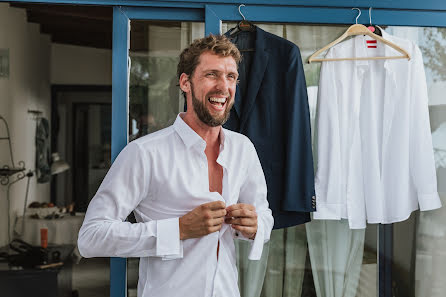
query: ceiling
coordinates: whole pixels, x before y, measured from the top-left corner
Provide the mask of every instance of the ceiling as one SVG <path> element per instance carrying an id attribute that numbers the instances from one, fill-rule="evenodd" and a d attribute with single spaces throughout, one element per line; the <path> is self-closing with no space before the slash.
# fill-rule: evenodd
<path id="1" fill-rule="evenodd" d="M 55 5 L 20 3 L 10 3 L 11 7 L 21 8 L 26 9 L 27 17 L 28 22 L 40 24 L 40 32 L 51 36 L 52 42 L 57 43 L 76 45 L 99 48 L 112 49 L 112 27 L 113 11 L 112 7 L 98 6 Z"/>

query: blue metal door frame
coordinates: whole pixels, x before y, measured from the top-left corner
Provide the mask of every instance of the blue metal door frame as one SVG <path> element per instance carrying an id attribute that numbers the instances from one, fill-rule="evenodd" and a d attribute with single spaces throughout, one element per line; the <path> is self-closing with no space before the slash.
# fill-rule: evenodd
<path id="1" fill-rule="evenodd" d="M 222 21 L 239 21 L 241 17 L 238 11 L 238 4 L 205 4 L 203 8 L 165 8 L 161 9 L 151 8 L 129 8 L 115 7 L 114 23 L 113 62 L 114 69 L 113 74 L 113 105 L 116 109 L 113 120 L 113 136 L 117 139 L 113 143 L 113 159 L 127 143 L 128 77 L 127 63 L 128 55 L 129 19 L 161 19 L 178 20 L 205 21 L 205 34 L 220 34 Z M 331 7 L 276 6 L 257 5 L 253 4 L 242 8 L 246 18 L 254 22 L 289 23 L 324 24 L 352 24 L 357 13 L 349 8 Z M 446 27 L 446 10 L 435 11 L 415 10 L 398 10 L 386 8 L 378 9 L 374 8 L 373 13 L 373 23 L 387 25 L 424 26 Z M 393 225 L 379 226 L 379 255 L 378 259 L 379 267 L 379 297 L 390 297 L 392 280 L 392 243 Z M 125 259 L 111 259 L 111 297 L 125 296 L 126 287 L 125 282 L 126 277 Z M 368 23 L 368 13 L 362 13 L 358 23 Z M 360 7 L 363 11 L 367 12 L 368 7 Z"/>
<path id="2" fill-rule="evenodd" d="M 241 17 L 238 11 L 238 4 L 205 4 L 203 8 L 131 8 L 115 7 L 114 12 L 113 73 L 113 105 L 114 109 L 113 118 L 112 154 L 114 159 L 127 142 L 128 75 L 127 64 L 129 35 L 129 19 L 144 19 L 148 20 L 157 19 L 205 21 L 205 34 L 220 34 L 222 21 L 239 21 Z M 352 24 L 357 14 L 349 8 L 329 7 L 277 6 L 256 5 L 254 4 L 243 7 L 243 13 L 248 20 L 255 22 L 320 24 Z M 398 10 L 386 8 L 373 10 L 373 23 L 387 25 L 423 26 L 446 27 L 446 10 L 435 11 L 415 10 Z M 379 236 L 379 255 L 378 260 L 379 266 L 379 297 L 390 297 L 392 284 L 392 254 L 393 244 L 392 239 L 393 225 L 380 226 L 378 230 Z M 111 259 L 111 297 L 125 296 L 126 287 L 125 282 L 126 276 L 125 259 Z M 360 7 L 364 12 L 358 21 L 360 23 L 368 23 L 368 7 Z"/>

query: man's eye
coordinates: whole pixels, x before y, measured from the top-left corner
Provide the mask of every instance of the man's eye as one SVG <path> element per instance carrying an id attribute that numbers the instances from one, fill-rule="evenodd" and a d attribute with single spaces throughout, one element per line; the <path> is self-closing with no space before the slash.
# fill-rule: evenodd
<path id="1" fill-rule="evenodd" d="M 205 76 L 211 77 L 215 77 L 217 75 L 214 73 L 209 73 Z"/>

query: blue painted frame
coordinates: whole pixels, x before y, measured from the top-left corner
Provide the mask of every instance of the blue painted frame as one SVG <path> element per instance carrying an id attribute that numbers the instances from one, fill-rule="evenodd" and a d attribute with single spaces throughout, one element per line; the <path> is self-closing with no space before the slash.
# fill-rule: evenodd
<path id="1" fill-rule="evenodd" d="M 353 24 L 358 11 L 349 8 L 331 7 L 315 7 L 273 6 L 250 5 L 242 8 L 242 12 L 248 20 L 256 22 L 289 23 L 322 24 Z M 381 9 L 374 8 L 372 12 L 372 19 L 374 24 L 396 26 L 400 25 L 409 26 L 421 26 L 446 27 L 446 10 L 433 11 Z M 210 4 L 205 6 L 206 16 L 205 30 L 206 34 L 213 33 L 215 34 L 220 33 L 221 21 L 237 21 L 241 20 L 237 5 L 218 5 Z M 358 23 L 369 24 L 368 7 L 359 7 L 363 12 L 358 20 Z"/>
<path id="2" fill-rule="evenodd" d="M 190 7 L 203 8 L 207 4 L 217 4 L 238 5 L 243 3 L 249 6 L 254 5 L 270 6 L 273 2 L 275 6 L 327 7 L 333 8 L 338 7 L 348 8 L 355 7 L 372 7 L 376 9 L 381 8 L 385 9 L 414 10 L 425 11 L 446 10 L 446 2 L 438 0 L 426 0 L 422 1 L 414 0 L 314 0 L 310 1 L 306 0 L 276 0 L 272 2 L 269 0 L 246 0 L 242 1 L 236 0 L 208 0 L 204 1 L 188 0 L 165 0 L 161 1 L 143 0 L 8 0 L 0 0 L 0 2 L 17 2 L 40 3 L 78 4 L 79 5 L 99 5 L 122 6 L 131 6 L 172 7 Z"/>

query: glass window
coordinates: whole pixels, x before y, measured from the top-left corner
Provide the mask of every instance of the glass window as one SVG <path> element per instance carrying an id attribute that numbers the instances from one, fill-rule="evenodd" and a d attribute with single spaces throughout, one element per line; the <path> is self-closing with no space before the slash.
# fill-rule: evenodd
<path id="1" fill-rule="evenodd" d="M 178 113 L 184 110 L 184 99 L 178 87 L 177 66 L 182 49 L 189 45 L 193 40 L 204 36 L 204 24 L 196 22 L 156 21 L 142 21 L 136 20 L 131 22 L 129 60 L 130 58 L 129 104 L 129 141 L 133 140 L 171 125 L 175 120 Z M 130 257 L 127 262 L 128 297 L 137 296 L 138 267 L 139 259 Z"/>
<path id="2" fill-rule="evenodd" d="M 357 230 L 350 230 L 347 220 L 335 221 L 326 221 L 314 220 L 308 224 L 277 230 L 273 230 L 270 242 L 266 244 L 264 252 L 260 261 L 246 261 L 249 244 L 242 242 L 237 242 L 238 250 L 239 278 L 241 297 L 311 296 L 324 297 L 360 297 L 377 296 L 377 278 L 378 274 L 377 255 L 377 225 L 367 225 L 367 229 Z M 276 24 L 257 24 L 261 29 L 291 41 L 300 47 L 303 62 L 307 60 L 310 55 L 338 37 L 346 30 L 347 26 L 292 25 Z M 317 93 L 319 80 L 320 63 L 304 64 L 304 68 L 306 80 L 312 128 L 313 133 L 316 114 Z M 222 27 L 223 33 L 236 26 L 238 23 L 224 23 Z"/>
<path id="3" fill-rule="evenodd" d="M 408 220 L 394 225 L 394 235 L 393 288 L 394 296 L 409 297 L 442 296 L 446 295 L 446 284 L 444 280 L 444 273 L 446 269 L 446 215 L 444 207 L 436 210 L 423 212 L 415 211 Z M 386 31 L 396 36 L 411 40 L 418 45 L 422 52 L 426 75 L 429 99 L 429 108 L 432 139 L 437 177 L 437 185 L 440 198 L 444 205 L 446 197 L 446 99 L 444 95 L 446 91 L 446 28 L 393 27 L 389 27 Z"/>

